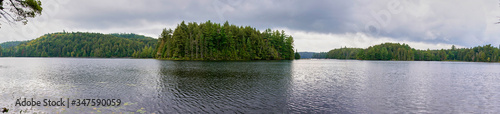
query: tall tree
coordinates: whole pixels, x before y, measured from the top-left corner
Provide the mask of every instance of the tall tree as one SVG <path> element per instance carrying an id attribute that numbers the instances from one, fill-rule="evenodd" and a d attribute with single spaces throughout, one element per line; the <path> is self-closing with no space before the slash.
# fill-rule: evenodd
<path id="1" fill-rule="evenodd" d="M 301 59 L 301 56 L 300 55 L 296 50 L 295 55 L 295 59 Z"/>

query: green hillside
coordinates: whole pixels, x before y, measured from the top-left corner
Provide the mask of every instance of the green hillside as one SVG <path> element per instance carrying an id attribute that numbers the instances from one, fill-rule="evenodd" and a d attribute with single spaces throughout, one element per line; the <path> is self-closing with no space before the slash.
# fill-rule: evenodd
<path id="1" fill-rule="evenodd" d="M 75 32 L 69 33 L 63 32 L 65 33 L 53 33 L 44 35 L 36 39 L 18 44 L 17 46 L 0 49 L 0 56 L 7 57 L 136 57 L 149 58 L 153 57 L 154 48 L 157 42 L 157 39 L 141 36 L 143 35 L 127 34 L 115 34 L 115 35 L 96 33 Z M 123 37 L 116 37 L 118 36 L 125 36 Z"/>
<path id="2" fill-rule="evenodd" d="M 334 49 L 326 53 L 318 53 L 314 54 L 313 58 L 319 58 L 342 59 L 347 59 L 370 60 L 387 60 L 410 61 L 459 61 L 482 62 L 500 62 L 500 50 L 498 47 L 494 47 L 490 44 L 488 45 L 480 46 L 469 48 L 457 48 L 453 45 L 451 49 L 429 50 L 419 50 L 412 48 L 407 44 L 391 43 L 385 43 L 379 45 L 371 46 L 367 49 L 355 48 L 346 48 Z"/>
<path id="3" fill-rule="evenodd" d="M 7 42 L 0 43 L 0 47 L 5 48 L 15 47 L 16 46 L 22 43 L 30 42 L 28 41 L 9 41 Z"/>
<path id="4" fill-rule="evenodd" d="M 0 56 L 5 57 L 125 57 L 148 58 L 153 58 L 179 60 L 292 60 L 296 56 L 293 47 L 293 37 L 286 34 L 282 31 L 268 29 L 262 32 L 249 26 L 242 26 L 230 25 L 227 21 L 223 24 L 208 22 L 198 24 L 196 23 L 181 23 L 173 30 L 164 29 L 159 39 L 131 33 L 115 33 L 111 34 L 91 33 L 78 32 L 66 33 L 68 32 L 46 34 L 36 39 L 25 42 L 16 42 L 17 44 L 10 43 L 8 47 L 0 48 Z"/>

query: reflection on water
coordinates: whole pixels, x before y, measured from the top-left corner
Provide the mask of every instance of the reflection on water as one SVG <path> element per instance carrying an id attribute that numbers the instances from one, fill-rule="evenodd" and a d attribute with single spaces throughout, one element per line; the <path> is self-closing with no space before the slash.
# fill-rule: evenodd
<path id="1" fill-rule="evenodd" d="M 182 111 L 188 111 L 198 113 L 218 113 L 251 112 L 282 112 L 286 110 L 286 98 L 287 90 L 291 76 L 290 75 L 290 61 L 282 62 L 200 62 L 196 61 L 192 62 L 184 61 L 165 61 L 159 66 L 162 66 L 161 73 L 161 85 L 163 86 L 160 93 L 167 95 L 159 95 L 166 98 L 157 99 L 169 99 L 169 101 L 163 102 L 157 105 L 170 108 L 159 112 L 164 113 Z"/>
<path id="2" fill-rule="evenodd" d="M 169 61 L 149 59 L 95 59 L 73 58 L 0 58 L 0 107 L 7 107 L 13 112 L 25 111 L 29 113 L 38 112 L 70 112 L 103 113 L 120 112 L 149 113 L 268 113 L 272 112 L 283 113 L 496 113 L 500 112 L 500 63 L 435 62 L 375 61 L 336 60 L 257 61 Z M 75 99 L 80 98 L 119 99 L 123 101 L 122 106 L 112 107 L 27 107 L 13 106 L 18 98 L 33 98 L 37 100 L 66 98 Z"/>
<path id="3" fill-rule="evenodd" d="M 311 113 L 496 113 L 500 112 L 500 71 L 500 64 L 496 63 L 445 62 L 399 61 L 367 61 L 345 60 L 299 60 L 293 62 L 291 91 L 289 94 L 288 111 L 294 112 Z"/>
<path id="4" fill-rule="evenodd" d="M 0 71 L 0 80 L 11 80 L 7 83 L 1 83 L 2 94 L 0 105 L 16 111 L 23 110 L 30 112 L 73 112 L 77 111 L 92 112 L 149 112 L 166 113 L 187 112 L 198 113 L 271 112 L 286 112 L 286 97 L 291 78 L 291 61 L 251 62 L 225 62 L 181 61 L 165 61 L 150 59 L 86 59 L 64 58 L 0 58 L 2 66 L 10 67 Z M 68 109 L 64 107 L 24 107 L 14 106 L 16 98 L 33 98 L 37 100 L 67 98 L 74 99 L 79 98 L 120 99 L 126 103 L 119 107 L 72 107 Z"/>

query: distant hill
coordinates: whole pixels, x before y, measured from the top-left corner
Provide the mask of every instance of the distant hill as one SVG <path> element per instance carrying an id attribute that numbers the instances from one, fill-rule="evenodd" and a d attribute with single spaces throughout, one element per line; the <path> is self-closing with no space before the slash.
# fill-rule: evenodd
<path id="1" fill-rule="evenodd" d="M 65 32 L 61 33 L 50 33 L 28 42 L 22 42 L 13 47 L 3 48 L 1 56 L 22 57 L 153 57 L 154 49 L 157 42 L 157 39 L 134 34 L 114 34 L 116 35 L 97 33 L 76 32 L 68 33 Z"/>
<path id="2" fill-rule="evenodd" d="M 0 43 L 0 46 L 3 48 L 8 48 L 16 46 L 22 43 L 28 42 L 30 41 L 7 41 L 9 42 Z"/>
<path id="3" fill-rule="evenodd" d="M 372 60 L 386 60 L 409 61 L 459 61 L 482 62 L 500 62 L 500 47 L 494 47 L 490 44 L 482 46 L 478 46 L 469 48 L 457 48 L 453 45 L 451 49 L 429 50 L 420 50 L 412 48 L 407 44 L 393 43 L 384 43 L 377 45 L 371 46 L 365 49 L 359 48 L 348 48 L 346 47 L 338 49 L 334 49 L 326 53 L 315 54 L 315 58 L 345 59 Z"/>
<path id="4" fill-rule="evenodd" d="M 300 54 L 301 58 L 302 59 L 306 59 L 314 57 L 312 56 L 317 52 L 297 52 Z"/>
<path id="5" fill-rule="evenodd" d="M 136 39 L 153 39 L 152 37 L 148 37 L 143 35 L 140 35 L 132 33 L 112 33 L 108 35 L 113 35 L 113 36 L 125 38 Z"/>

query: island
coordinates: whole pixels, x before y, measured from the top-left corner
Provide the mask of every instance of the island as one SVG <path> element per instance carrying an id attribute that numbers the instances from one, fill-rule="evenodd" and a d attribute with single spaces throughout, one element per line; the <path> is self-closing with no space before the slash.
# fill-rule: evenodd
<path id="1" fill-rule="evenodd" d="M 273 31 L 270 29 L 261 32 L 255 28 L 248 26 L 242 26 L 230 25 L 227 21 L 223 24 L 213 23 L 210 21 L 198 24 L 194 22 L 185 23 L 183 20 L 174 30 L 170 29 L 164 29 L 158 40 L 158 44 L 156 47 L 156 57 L 160 59 L 179 60 L 292 60 L 295 58 L 293 46 L 293 37 L 289 35 L 286 35 L 284 31 Z"/>

